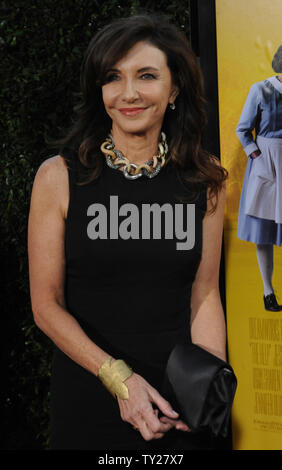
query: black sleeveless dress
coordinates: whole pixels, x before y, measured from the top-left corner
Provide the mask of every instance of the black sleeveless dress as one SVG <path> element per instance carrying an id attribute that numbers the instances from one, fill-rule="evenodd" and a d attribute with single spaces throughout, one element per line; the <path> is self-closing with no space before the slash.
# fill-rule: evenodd
<path id="1" fill-rule="evenodd" d="M 182 203 L 180 198 L 189 193 L 189 187 L 180 181 L 170 162 L 161 169 L 160 173 L 151 179 L 143 176 L 135 180 L 127 180 L 121 171 L 109 168 L 104 160 L 102 172 L 98 179 L 83 186 L 75 185 L 77 162 L 69 171 L 70 199 L 66 225 L 65 247 L 66 267 L 65 297 L 68 312 L 74 316 L 88 336 L 98 345 L 116 359 L 123 359 L 155 388 L 161 391 L 165 366 L 169 355 L 174 345 L 179 342 L 190 341 L 190 297 L 192 284 L 201 258 L 202 240 L 202 220 L 206 210 L 206 190 L 202 191 L 199 198 L 192 204 Z M 210 438 L 172 429 L 162 439 L 145 441 L 139 432 L 121 419 L 118 403 L 96 377 L 66 356 L 63 352 L 55 348 L 52 367 L 51 388 L 51 449 L 114 450 L 195 449 L 210 448 Z"/>

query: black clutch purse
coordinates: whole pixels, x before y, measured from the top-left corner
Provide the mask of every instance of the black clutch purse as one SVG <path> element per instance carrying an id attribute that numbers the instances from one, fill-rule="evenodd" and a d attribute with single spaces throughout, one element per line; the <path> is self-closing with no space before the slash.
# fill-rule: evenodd
<path id="1" fill-rule="evenodd" d="M 165 373 L 162 394 L 179 414 L 181 419 L 188 425 L 192 432 L 209 431 L 215 436 L 227 437 L 229 429 L 231 410 L 237 386 L 237 379 L 231 366 L 227 363 L 197 345 L 190 343 L 176 345 L 172 351 L 169 357 Z"/>

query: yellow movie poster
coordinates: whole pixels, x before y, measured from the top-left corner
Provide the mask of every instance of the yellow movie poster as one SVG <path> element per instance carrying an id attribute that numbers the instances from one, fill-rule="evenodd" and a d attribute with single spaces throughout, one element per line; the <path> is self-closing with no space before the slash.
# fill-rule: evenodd
<path id="1" fill-rule="evenodd" d="M 229 360 L 238 378 L 238 385 L 232 415 L 233 446 L 234 450 L 282 450 L 282 3 L 282 0 L 216 0 L 216 14 L 221 162 L 229 172 L 225 220 L 226 306 Z"/>

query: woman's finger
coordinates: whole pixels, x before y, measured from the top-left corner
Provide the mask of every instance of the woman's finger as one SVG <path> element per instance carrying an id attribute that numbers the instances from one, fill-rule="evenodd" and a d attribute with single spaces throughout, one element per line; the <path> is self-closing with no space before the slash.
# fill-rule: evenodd
<path id="1" fill-rule="evenodd" d="M 160 421 L 164 423 L 168 423 L 172 426 L 179 430 L 190 432 L 191 430 L 183 421 L 179 420 L 173 420 L 165 416 L 164 416 L 160 418 Z"/>
<path id="2" fill-rule="evenodd" d="M 155 439 L 159 439 L 163 437 L 165 433 L 171 429 L 172 425 L 167 422 L 165 423 L 160 421 L 158 417 L 159 410 L 155 409 L 151 409 L 151 411 L 147 410 L 147 412 L 143 414 L 140 418 L 135 420 L 136 424 L 135 426 L 140 432 L 144 439 L 148 440 Z"/>
<path id="3" fill-rule="evenodd" d="M 139 423 L 139 427 L 138 428 L 140 432 L 144 439 L 148 441 L 154 439 L 159 439 L 163 437 L 164 436 L 164 432 L 153 432 L 145 421 L 144 420 Z"/>
<path id="4" fill-rule="evenodd" d="M 143 411 L 142 417 L 146 424 L 149 429 L 150 430 L 154 433 L 164 433 L 171 429 L 171 424 L 167 422 L 166 423 L 161 421 L 158 417 L 156 411 L 151 408 L 152 409 L 147 409 Z"/>
<path id="5" fill-rule="evenodd" d="M 158 392 L 157 390 L 151 387 L 150 388 L 149 390 L 148 390 L 150 398 L 151 398 L 152 402 L 156 404 L 158 408 L 162 411 L 163 414 L 173 419 L 179 418 L 179 414 L 174 410 L 173 409 L 169 402 L 162 397 Z"/>

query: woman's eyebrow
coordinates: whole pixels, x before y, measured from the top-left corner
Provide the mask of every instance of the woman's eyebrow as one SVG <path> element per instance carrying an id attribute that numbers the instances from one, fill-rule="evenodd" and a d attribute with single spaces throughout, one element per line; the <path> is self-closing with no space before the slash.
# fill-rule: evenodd
<path id="1" fill-rule="evenodd" d="M 159 69 L 153 66 L 146 66 L 144 67 L 143 67 L 137 70 L 138 73 L 147 72 L 145 71 L 153 70 L 157 72 L 159 72 Z M 120 71 L 121 70 L 116 68 L 112 68 L 108 70 L 107 69 L 107 73 L 112 72 L 119 73 Z"/>
<path id="2" fill-rule="evenodd" d="M 119 69 L 111 68 L 106 71 L 107 73 L 112 72 L 119 72 Z"/>
<path id="3" fill-rule="evenodd" d="M 138 72 L 144 72 L 149 70 L 153 70 L 158 72 L 159 70 L 159 69 L 153 66 L 148 66 L 144 67 L 140 68 L 142 69 L 138 69 Z"/>

